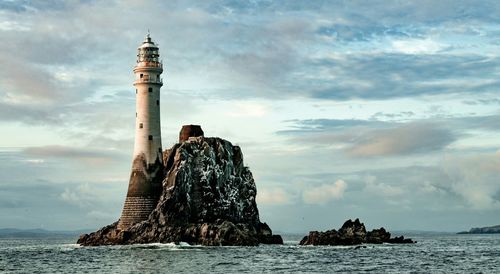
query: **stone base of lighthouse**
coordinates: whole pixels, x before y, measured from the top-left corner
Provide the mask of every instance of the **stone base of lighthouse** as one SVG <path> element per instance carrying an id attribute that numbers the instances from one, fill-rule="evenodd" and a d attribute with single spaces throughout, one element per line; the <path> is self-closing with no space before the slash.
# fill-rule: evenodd
<path id="1" fill-rule="evenodd" d="M 163 170 L 163 165 L 159 159 L 153 164 L 147 164 L 144 155 L 135 156 L 132 167 L 127 195 L 122 213 L 118 225 L 118 229 L 124 230 L 137 223 L 146 220 L 155 207 L 161 194 L 162 188 L 162 181 L 164 177 Z"/>

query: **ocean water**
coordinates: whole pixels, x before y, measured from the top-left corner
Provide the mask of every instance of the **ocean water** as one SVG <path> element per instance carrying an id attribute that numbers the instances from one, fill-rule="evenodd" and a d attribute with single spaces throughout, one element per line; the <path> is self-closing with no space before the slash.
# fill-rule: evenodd
<path id="1" fill-rule="evenodd" d="M 377 273 L 500 273 L 500 234 L 488 235 L 423 234 L 417 235 L 405 234 L 419 243 L 411 245 L 365 245 L 361 248 L 351 247 L 306 247 L 298 246 L 299 236 L 285 236 L 285 245 L 262 245 L 258 247 L 209 247 L 168 244 L 156 244 L 123 246 L 81 247 L 75 244 L 76 238 L 34 238 L 0 239 L 0 273 L 292 273 L 372 272 Z"/>

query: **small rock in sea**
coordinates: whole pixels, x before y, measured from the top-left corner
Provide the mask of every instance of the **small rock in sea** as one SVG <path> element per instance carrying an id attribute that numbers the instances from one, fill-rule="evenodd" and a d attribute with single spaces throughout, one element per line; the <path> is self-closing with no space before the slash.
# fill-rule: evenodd
<path id="1" fill-rule="evenodd" d="M 375 244 L 390 243 L 398 244 L 416 243 L 410 239 L 405 239 L 403 236 L 392 238 L 390 233 L 383 228 L 377 229 L 367 232 L 364 224 L 357 219 L 354 221 L 348 219 L 338 231 L 334 229 L 323 232 L 312 231 L 300 241 L 300 245 L 359 245 L 365 243 Z"/>

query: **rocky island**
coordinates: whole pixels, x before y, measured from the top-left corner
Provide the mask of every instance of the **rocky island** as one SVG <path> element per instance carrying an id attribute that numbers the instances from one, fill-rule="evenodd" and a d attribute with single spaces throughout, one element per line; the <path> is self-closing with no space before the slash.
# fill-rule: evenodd
<path id="1" fill-rule="evenodd" d="M 300 245 L 358 245 L 366 243 L 371 244 L 394 243 L 402 244 L 411 243 L 417 243 L 410 239 L 405 239 L 403 236 L 392 238 L 390 233 L 383 228 L 377 229 L 367 232 L 364 224 L 357 219 L 354 221 L 348 219 L 338 231 L 334 229 L 323 232 L 312 231 L 300 241 Z"/>
<path id="2" fill-rule="evenodd" d="M 272 235 L 272 231 L 267 224 L 260 221 L 256 201 L 256 186 L 251 172 L 248 167 L 244 166 L 243 155 L 240 147 L 232 145 L 229 141 L 219 138 L 204 138 L 203 132 L 199 126 L 185 126 L 181 132 L 179 142 L 164 152 L 163 159 L 164 177 L 162 181 L 161 194 L 155 207 L 146 219 L 125 229 L 119 229 L 119 221 L 109 225 L 93 233 L 81 235 L 78 240 L 79 244 L 88 246 L 120 244 L 186 242 L 190 244 L 213 245 L 239 245 L 280 244 L 284 243 L 280 235 Z"/>
<path id="3" fill-rule="evenodd" d="M 153 41 L 148 32 L 144 40 L 137 49 L 137 60 L 133 70 L 135 77 L 133 84 L 135 88 L 136 99 L 134 151 L 128 189 L 121 216 L 118 221 L 90 234 L 82 234 L 76 243 L 87 246 L 124 244 L 186 242 L 190 244 L 213 245 L 238 245 L 283 244 L 282 236 L 274 235 L 267 224 L 260 221 L 256 200 L 257 189 L 251 171 L 243 164 L 243 155 L 239 146 L 234 146 L 228 141 L 217 137 L 205 138 L 203 130 L 197 125 L 184 125 L 179 135 L 179 142 L 171 148 L 164 151 L 162 145 L 160 115 L 160 90 L 163 85 L 163 64 L 160 58 L 158 45 Z M 412 241 L 398 238 L 391 239 L 390 234 L 382 228 L 367 233 L 363 224 L 357 220 L 353 222 L 349 220 L 339 231 L 312 232 L 302 240 L 300 244 L 357 244 L 365 242 L 405 242 Z"/>
<path id="4" fill-rule="evenodd" d="M 496 226 L 485 227 L 477 228 L 472 228 L 468 231 L 459 232 L 458 234 L 495 234 L 500 233 L 500 225 L 496 225 Z"/>

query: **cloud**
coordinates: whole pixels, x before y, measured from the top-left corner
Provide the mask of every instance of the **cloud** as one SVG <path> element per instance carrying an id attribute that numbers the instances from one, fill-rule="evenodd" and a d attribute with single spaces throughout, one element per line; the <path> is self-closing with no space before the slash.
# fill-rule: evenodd
<path id="1" fill-rule="evenodd" d="M 400 52 L 406 54 L 433 54 L 437 53 L 445 48 L 445 46 L 432 40 L 427 38 L 428 39 L 412 39 L 398 40 L 392 41 L 392 46 L 396 52 Z"/>
<path id="2" fill-rule="evenodd" d="M 106 150 L 64 147 L 40 146 L 27 149 L 1 149 L 0 156 L 0 196 L 0 226 L 31 227 L 39 227 L 43 224 L 49 229 L 77 229 L 101 226 L 116 220 L 123 205 L 123 198 L 126 193 L 130 168 L 130 159 L 128 154 L 124 160 L 115 159 L 116 155 L 112 152 L 108 155 Z M 106 220 L 82 218 L 92 211 L 114 212 L 115 217 Z"/>
<path id="3" fill-rule="evenodd" d="M 77 189 L 80 188 L 71 182 L 59 183 L 47 181 L 36 181 L 22 180 L 19 182 L 13 183 L 3 180 L 0 185 L 0 210 L 1 226 L 11 226 L 29 228 L 45 226 L 48 229 L 56 230 L 67 229 L 80 229 L 86 227 L 97 227 L 108 223 L 114 219 L 96 221 L 83 218 L 88 212 L 102 208 L 108 208 L 119 212 L 119 207 L 115 195 L 109 195 L 109 185 L 95 184 L 94 194 L 84 194 Z M 16 173 L 18 177 L 23 178 L 22 174 Z M 119 215 L 115 215 L 115 220 Z"/>
<path id="4" fill-rule="evenodd" d="M 500 98 L 487 98 L 489 99 L 484 99 L 468 100 L 464 100 L 463 103 L 469 105 L 500 105 Z"/>
<path id="5" fill-rule="evenodd" d="M 444 94 L 464 94 L 494 92 L 500 83 L 493 75 L 494 68 L 500 64 L 500 59 L 495 57 L 475 55 L 453 54 L 414 55 L 390 53 L 366 53 L 347 57 L 340 55 L 309 61 L 307 65 L 311 72 L 316 71 L 316 79 L 304 80 L 299 83 L 295 83 L 298 89 L 302 90 L 312 97 L 320 99 L 347 100 L 355 98 L 360 98 L 368 100 L 385 100 L 393 98 L 426 96 Z"/>
<path id="6" fill-rule="evenodd" d="M 500 130 L 500 115 L 490 115 L 486 116 L 474 116 L 464 117 L 457 119 L 454 120 L 453 123 L 460 125 L 465 128 L 470 128 L 488 130 Z"/>
<path id="7" fill-rule="evenodd" d="M 236 117 L 261 117 L 267 114 L 268 112 L 268 107 L 262 104 L 251 102 L 236 102 L 235 105 L 235 110 L 232 111 L 228 113 L 229 116 Z"/>
<path id="8" fill-rule="evenodd" d="M 301 120 L 287 121 L 293 123 L 291 130 L 278 131 L 277 134 L 291 136 L 293 141 L 313 145 L 325 145 L 330 146 L 335 145 L 349 155 L 353 157 L 394 156 L 437 151 L 441 150 L 458 139 L 458 133 L 451 129 L 444 123 L 434 123 L 426 120 L 420 121 L 413 121 L 405 123 L 393 122 L 386 122 L 374 120 L 357 120 L 349 119 L 345 120 L 329 119 L 311 119 L 307 120 Z"/>
<path id="9" fill-rule="evenodd" d="M 23 152 L 26 155 L 30 157 L 45 158 L 60 158 L 83 162 L 89 164 L 96 165 L 100 165 L 106 163 L 112 162 L 116 162 L 124 158 L 125 155 L 115 150 L 90 148 L 72 147 L 66 146 L 52 145 L 48 145 L 48 146 L 30 147 L 24 149 Z"/>
<path id="10" fill-rule="evenodd" d="M 481 32 L 481 44 L 492 45 L 491 34 L 482 21 L 492 23 L 483 15 L 491 14 L 495 3 L 490 2 L 481 4 L 459 3 L 465 11 L 435 9 L 435 4 L 384 3 L 382 8 L 374 2 L 361 8 L 357 3 L 277 3 L 260 2 L 240 4 L 229 1 L 215 2 L 194 5 L 188 2 L 167 3 L 151 1 L 145 6 L 127 2 L 85 1 L 49 1 L 42 4 L 29 1 L 6 1 L 0 5 L 2 11 L 0 63 L 4 64 L 0 70 L 0 121 L 42 126 L 66 136 L 86 137 L 87 141 L 103 135 L 109 139 L 117 139 L 117 135 L 128 136 L 129 132 L 122 131 L 133 114 L 133 89 L 130 83 L 136 48 L 149 25 L 159 26 L 152 30 L 153 38 L 160 43 L 162 57 L 168 70 L 165 82 L 162 109 L 168 109 L 168 116 L 180 120 L 202 112 L 199 107 L 208 98 L 223 100 L 268 99 L 268 104 L 246 104 L 228 113 L 237 117 L 260 117 L 271 114 L 272 100 L 287 98 L 312 98 L 319 101 L 360 99 L 367 100 L 389 100 L 395 98 L 427 95 L 495 92 L 498 85 L 495 69 L 500 63 L 497 57 L 474 49 L 473 53 L 438 51 L 432 57 L 417 51 L 411 56 L 393 51 L 391 42 L 395 40 L 396 46 L 408 46 L 419 42 L 426 50 L 434 44 L 447 43 L 435 33 L 449 34 L 458 17 L 468 14 L 467 20 L 477 20 L 474 28 Z M 479 38 L 475 32 L 464 32 L 469 39 Z M 116 10 L 122 10 L 122 16 L 116 16 Z M 12 48 L 18 49 L 15 55 L 10 54 Z M 131 96 L 115 96 L 129 92 Z M 176 96 L 183 104 L 175 104 Z"/>
<path id="11" fill-rule="evenodd" d="M 415 115 L 415 112 L 411 111 L 405 111 L 397 113 L 392 113 L 378 112 L 372 115 L 371 119 L 377 120 L 382 119 L 408 119 Z"/>
<path id="12" fill-rule="evenodd" d="M 498 59 L 483 55 L 472 47 L 474 54 L 437 54 L 430 56 L 421 53 L 439 52 L 436 32 L 444 34 L 455 31 L 450 22 L 464 24 L 474 20 L 480 29 L 484 24 L 494 22 L 496 3 L 490 2 L 480 4 L 467 2 L 455 3 L 453 10 L 428 2 L 417 5 L 410 3 L 371 3 L 361 8 L 358 3 L 332 2 L 299 4 L 258 2 L 243 4 L 226 1 L 193 5 L 188 2 L 165 3 L 150 1 L 145 6 L 127 2 L 85 1 L 50 1 L 43 4 L 26 1 L 7 1 L 0 6 L 10 23 L 0 30 L 4 41 L 0 47 L 0 60 L 7 65 L 2 73 L 3 92 L 19 101 L 51 101 L 73 103 L 88 99 L 98 91 L 119 86 L 128 87 L 127 77 L 135 55 L 135 47 L 149 24 L 159 26 L 152 34 L 166 47 L 162 54 L 169 69 L 168 87 L 225 99 L 258 98 L 295 98 L 310 97 L 325 100 L 346 100 L 350 98 L 379 99 L 425 95 L 491 91 L 499 84 L 493 69 L 499 65 Z M 464 32 L 468 39 L 479 38 L 475 32 Z M 25 30 L 21 32 L 11 28 L 22 23 Z M 15 57 L 9 52 L 11 48 L 20 48 Z M 413 54 L 394 54 L 394 47 L 400 52 Z M 122 16 L 116 16 L 115 10 L 122 10 Z M 468 16 L 465 23 L 456 19 Z M 395 47 L 383 45 L 392 41 Z M 127 16 L 147 13 L 148 16 Z M 487 46 L 493 41 L 485 40 Z"/>
<path id="13" fill-rule="evenodd" d="M 357 157 L 376 156 L 399 155 L 434 151 L 442 149 L 456 140 L 456 136 L 449 130 L 439 124 L 417 123 L 405 124 L 395 128 L 374 130 L 367 132 L 356 141 L 347 151 L 352 156 Z"/>
<path id="14" fill-rule="evenodd" d="M 442 192 L 442 190 L 441 190 L 430 182 L 426 180 L 424 180 L 419 190 L 420 191 L 426 193 L 431 193 Z"/>
<path id="15" fill-rule="evenodd" d="M 291 199 L 290 194 L 287 193 L 284 189 L 280 188 L 262 188 L 258 190 L 257 195 L 257 202 L 258 204 L 267 205 L 282 205 L 291 203 Z"/>
<path id="16" fill-rule="evenodd" d="M 500 151 L 497 152 L 492 154 L 488 153 L 477 154 L 472 156 L 449 156 L 445 158 L 441 166 L 448 177 L 450 182 L 448 187 L 455 193 L 461 196 L 471 206 L 476 209 L 485 209 L 500 208 L 500 200 L 497 198 L 500 191 L 500 184 L 497 183 L 500 181 Z"/>
<path id="17" fill-rule="evenodd" d="M 65 188 L 64 191 L 60 194 L 60 198 L 64 201 L 73 204 L 77 205 L 83 208 L 86 207 L 90 207 L 94 203 L 95 203 L 98 197 L 96 196 L 94 191 L 91 188 L 90 184 L 86 183 L 72 188 Z"/>
<path id="18" fill-rule="evenodd" d="M 48 10 L 53 10 L 66 8 L 69 2 L 68 1 L 54 0 L 44 1 L 40 2 L 36 2 L 25 0 L 20 0 L 18 1 L 2 1 L 0 4 L 0 10 L 8 10 L 18 12 L 28 12 Z M 85 1 L 80 1 L 81 3 Z"/>
<path id="19" fill-rule="evenodd" d="M 331 184 L 323 184 L 317 187 L 312 186 L 307 189 L 303 191 L 303 201 L 307 204 L 324 204 L 332 200 L 337 199 L 342 199 L 346 189 L 348 185 L 342 180 L 338 180 Z"/>
<path id="20" fill-rule="evenodd" d="M 405 193 L 402 187 L 399 187 L 386 184 L 382 183 L 377 183 L 376 181 L 376 177 L 374 176 L 367 176 L 366 180 L 366 184 L 364 190 L 372 195 L 377 195 L 385 197 L 391 197 L 403 195 Z M 424 186 L 428 188 L 427 184 Z"/>
<path id="21" fill-rule="evenodd" d="M 323 131 L 327 131 L 340 130 L 348 128 L 363 126 L 373 126 L 382 125 L 386 123 L 384 122 L 373 120 L 349 119 L 307 119 L 301 120 L 295 119 L 293 120 L 289 120 L 283 121 L 291 124 L 292 129 L 279 131 L 276 133 L 283 135 L 298 133 L 307 133 Z"/>

